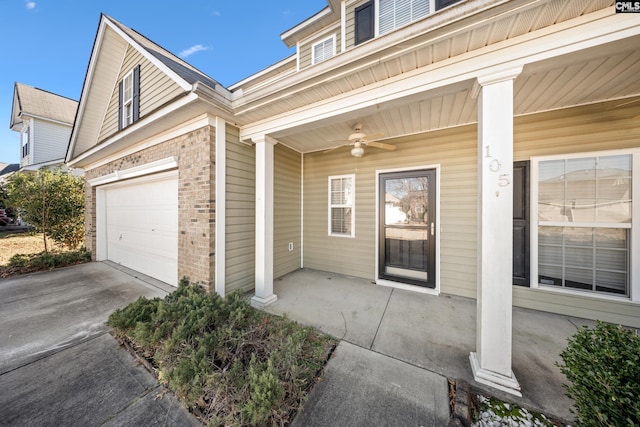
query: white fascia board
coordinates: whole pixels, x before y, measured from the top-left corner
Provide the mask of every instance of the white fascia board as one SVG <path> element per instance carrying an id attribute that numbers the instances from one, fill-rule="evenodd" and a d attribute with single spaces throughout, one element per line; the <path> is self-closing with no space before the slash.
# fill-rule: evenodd
<path id="1" fill-rule="evenodd" d="M 293 46 L 288 43 L 286 39 L 287 39 L 293 36 L 298 32 L 310 25 L 333 13 L 331 6 L 328 6 L 313 16 L 309 18 L 301 23 L 290 29 L 281 34 L 281 40 L 289 47 Z"/>
<path id="2" fill-rule="evenodd" d="M 87 181 L 90 186 L 96 186 L 111 183 L 118 181 L 155 173 L 176 169 L 178 166 L 178 158 L 174 156 L 175 157 L 170 157 L 138 166 L 114 172 L 110 174 L 87 180 Z"/>
<path id="3" fill-rule="evenodd" d="M 70 162 L 72 154 L 75 148 L 78 130 L 76 125 L 82 121 L 87 100 L 87 96 L 86 93 L 91 86 L 93 80 L 93 76 L 97 61 L 98 53 L 102 47 L 106 25 L 105 23 L 106 17 L 103 15 L 100 22 L 93 48 L 91 52 L 89 63 L 82 89 L 70 140 L 69 146 L 65 158 L 65 162 Z"/>
<path id="4" fill-rule="evenodd" d="M 186 91 L 190 91 L 192 89 L 192 85 L 186 81 L 167 66 L 156 58 L 148 53 L 147 50 L 130 37 L 124 32 L 108 18 L 105 18 L 106 24 L 114 31 L 137 50 L 154 65 L 170 77 L 177 84 Z"/>
<path id="5" fill-rule="evenodd" d="M 289 62 L 294 62 L 296 59 L 296 53 L 286 58 L 246 78 L 228 87 L 228 90 L 232 91 L 236 91 L 237 89 L 241 89 L 242 86 L 270 72 L 279 67 L 284 65 Z"/>
<path id="6" fill-rule="evenodd" d="M 345 94 L 244 126 L 240 130 L 241 140 L 251 139 L 253 135 L 268 134 L 332 117 L 408 96 L 488 75 L 499 73 L 511 68 L 523 67 L 528 64 L 640 35 L 640 22 L 631 14 L 614 14 L 607 9 L 599 12 L 580 17 L 537 32 L 509 40 L 435 63 L 428 67 L 403 74 L 362 88 Z M 291 96 L 290 92 L 282 96 Z"/>
<path id="7" fill-rule="evenodd" d="M 154 113 L 142 120 L 133 123 L 111 138 L 100 144 L 93 147 L 72 160 L 68 161 L 69 166 L 73 166 L 93 155 L 105 148 L 117 142 L 136 131 L 143 128 L 160 119 L 187 105 L 192 103 L 199 99 L 198 95 L 194 93 L 189 93 L 187 96 Z"/>
<path id="8" fill-rule="evenodd" d="M 56 124 L 58 124 L 66 126 L 70 128 L 72 127 L 73 123 L 65 122 L 48 118 L 43 116 L 33 115 L 29 113 L 23 113 L 24 118 L 25 117 L 29 117 L 40 120 L 45 121 Z"/>

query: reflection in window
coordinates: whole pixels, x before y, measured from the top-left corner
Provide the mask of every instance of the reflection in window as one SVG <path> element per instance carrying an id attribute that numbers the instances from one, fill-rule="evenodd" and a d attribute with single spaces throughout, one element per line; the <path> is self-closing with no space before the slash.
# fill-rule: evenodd
<path id="1" fill-rule="evenodd" d="M 543 161 L 539 162 L 538 177 L 538 244 L 539 284 L 629 296 L 631 206 L 631 194 L 632 160 L 630 155 L 617 155 Z"/>

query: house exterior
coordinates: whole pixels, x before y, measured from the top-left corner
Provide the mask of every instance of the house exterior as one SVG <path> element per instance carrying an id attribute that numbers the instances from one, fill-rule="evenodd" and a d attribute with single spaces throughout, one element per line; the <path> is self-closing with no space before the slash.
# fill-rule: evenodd
<path id="1" fill-rule="evenodd" d="M 77 101 L 37 88 L 16 82 L 14 86 L 14 90 L 10 128 L 20 134 L 20 171 L 35 171 L 42 167 L 63 166 L 77 108 Z"/>
<path id="2" fill-rule="evenodd" d="M 618 13 L 618 2 L 607 0 L 355 0 L 328 0 L 326 8 L 280 36 L 297 53 L 227 88 L 109 16 L 101 18 L 67 155 L 70 166 L 85 168 L 87 181 L 87 244 L 96 260 L 110 259 L 175 285 L 183 275 L 222 295 L 237 290 L 254 291 L 253 303 L 260 307 L 276 301 L 272 280 L 304 266 L 368 279 L 380 285 L 434 294 L 453 294 L 477 299 L 477 349 L 469 357 L 475 380 L 518 395 L 520 387 L 511 369 L 511 305 L 640 327 L 640 203 L 640 181 L 640 91 L 640 20 L 637 14 Z"/>

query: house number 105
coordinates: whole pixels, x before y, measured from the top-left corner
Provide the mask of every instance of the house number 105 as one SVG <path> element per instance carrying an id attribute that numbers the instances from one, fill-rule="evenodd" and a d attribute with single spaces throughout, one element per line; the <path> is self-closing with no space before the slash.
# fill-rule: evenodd
<path id="1" fill-rule="evenodd" d="M 499 175 L 498 182 L 499 187 L 505 187 L 510 185 L 509 173 L 503 173 Z M 494 159 L 489 162 L 488 166 L 490 171 L 495 172 L 499 172 L 502 166 L 499 160 Z M 492 158 L 491 154 L 490 145 L 488 145 L 484 147 L 485 149 L 485 158 Z"/>

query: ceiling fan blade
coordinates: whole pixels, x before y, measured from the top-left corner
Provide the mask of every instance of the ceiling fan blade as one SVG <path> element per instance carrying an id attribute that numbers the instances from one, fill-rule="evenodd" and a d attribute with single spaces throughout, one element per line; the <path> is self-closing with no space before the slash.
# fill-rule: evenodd
<path id="1" fill-rule="evenodd" d="M 396 146 L 394 145 L 378 142 L 370 141 L 372 142 L 365 142 L 366 145 L 373 147 L 380 148 L 385 150 L 392 151 L 396 149 Z"/>
<path id="2" fill-rule="evenodd" d="M 374 133 L 372 134 L 368 134 L 362 139 L 365 141 L 370 141 L 382 138 L 386 135 L 382 133 Z"/>
<path id="3" fill-rule="evenodd" d="M 343 144 L 331 148 L 324 151 L 323 152 L 323 153 L 327 153 L 343 147 L 351 145 L 352 144 Z"/>

